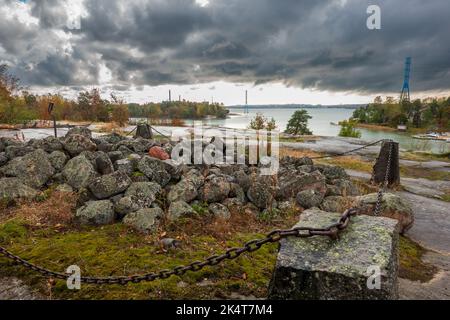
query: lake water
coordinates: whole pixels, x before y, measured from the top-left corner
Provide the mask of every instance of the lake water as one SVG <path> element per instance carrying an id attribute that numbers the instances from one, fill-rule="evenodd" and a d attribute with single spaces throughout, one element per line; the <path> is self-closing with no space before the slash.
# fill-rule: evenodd
<path id="1" fill-rule="evenodd" d="M 247 128 L 252 118 L 259 112 L 269 119 L 273 117 L 278 125 L 278 130 L 284 131 L 290 118 L 296 109 L 283 108 L 273 109 L 250 109 L 248 115 L 244 114 L 245 109 L 234 108 L 230 111 L 234 114 L 226 119 L 210 119 L 194 122 L 201 124 L 241 129 Z M 450 143 L 434 141 L 428 141 L 413 139 L 409 135 L 395 132 L 389 132 L 363 129 L 359 129 L 362 134 L 362 139 L 366 141 L 374 141 L 382 139 L 391 139 L 400 143 L 401 149 L 411 150 L 430 151 L 434 153 L 441 153 L 450 152 Z M 331 122 L 336 123 L 350 118 L 353 113 L 353 109 L 337 108 L 310 108 L 306 109 L 312 118 L 309 122 L 309 127 L 313 134 L 321 136 L 337 136 L 340 130 L 340 126 L 332 125 Z M 27 140 L 34 138 L 43 138 L 47 136 L 53 135 L 53 129 L 24 129 L 22 132 Z M 0 136 L 12 136 L 18 132 L 4 130 L 0 130 Z M 170 135 L 173 128 L 163 127 L 156 127 L 165 134 Z M 58 136 L 62 136 L 66 134 L 67 129 L 58 129 Z M 185 121 L 190 126 L 194 121 Z M 132 130 L 134 126 L 127 129 Z"/>
<path id="2" fill-rule="evenodd" d="M 261 113 L 268 119 L 274 118 L 278 126 L 278 130 L 284 131 L 290 118 L 296 110 L 288 108 L 270 109 L 261 108 L 249 109 L 249 114 L 246 115 L 244 108 L 234 108 L 229 111 L 234 114 L 227 119 L 208 119 L 199 122 L 208 125 L 214 125 L 240 129 L 247 128 L 251 120 L 257 113 Z M 435 153 L 441 153 L 450 152 L 450 143 L 435 141 L 427 141 L 414 139 L 407 134 L 396 132 L 389 132 L 374 130 L 362 129 L 358 129 L 362 134 L 361 139 L 368 141 L 374 141 L 382 139 L 391 139 L 400 143 L 402 149 L 411 150 L 431 151 Z M 336 123 L 348 119 L 352 116 L 354 110 L 342 108 L 308 108 L 307 110 L 312 119 L 309 120 L 308 126 L 314 135 L 325 136 L 337 136 L 340 130 L 340 126 L 332 125 L 331 122 Z"/>

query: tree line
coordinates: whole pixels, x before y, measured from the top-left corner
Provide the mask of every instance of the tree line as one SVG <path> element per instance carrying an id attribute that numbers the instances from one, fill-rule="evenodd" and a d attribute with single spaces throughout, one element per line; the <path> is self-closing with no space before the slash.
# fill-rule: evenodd
<path id="1" fill-rule="evenodd" d="M 411 102 L 406 101 L 400 102 L 395 100 L 391 97 L 387 97 L 384 101 L 381 97 L 376 97 L 374 102 L 362 108 L 355 110 L 353 114 L 353 119 L 357 120 L 359 123 L 370 124 L 384 125 L 392 127 L 396 127 L 399 125 L 407 125 L 408 127 L 432 129 L 438 131 L 448 131 L 450 128 L 450 97 L 444 98 L 434 98 L 418 99 Z"/>
<path id="2" fill-rule="evenodd" d="M 103 122 L 115 122 L 122 126 L 126 124 L 130 117 L 158 119 L 201 119 L 211 115 L 221 118 L 227 117 L 228 111 L 222 104 L 203 102 L 199 103 L 186 101 L 168 102 L 142 104 L 126 104 L 123 100 L 111 93 L 110 99 L 102 99 L 100 90 L 95 88 L 89 91 L 79 92 L 76 99 L 68 99 L 58 94 L 35 95 L 21 88 L 19 79 L 10 74 L 7 65 L 1 63 L 0 68 L 0 123 L 9 124 L 25 123 L 35 120 L 50 120 L 53 115 L 57 120 Z M 51 101 L 55 106 L 52 116 L 48 112 L 48 106 Z"/>

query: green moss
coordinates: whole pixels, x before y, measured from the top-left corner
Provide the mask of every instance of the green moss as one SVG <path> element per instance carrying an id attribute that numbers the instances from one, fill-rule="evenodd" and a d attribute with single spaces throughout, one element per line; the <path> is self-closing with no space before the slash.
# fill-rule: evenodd
<path id="1" fill-rule="evenodd" d="M 141 177 L 145 176 L 142 172 L 138 171 L 134 171 L 132 174 L 133 177 Z"/>
<path id="2" fill-rule="evenodd" d="M 250 239 L 263 237 L 258 233 L 235 234 L 232 240 L 222 242 L 209 235 L 194 235 L 184 242 L 182 248 L 163 253 L 160 248 L 156 237 L 145 237 L 120 224 L 94 228 L 86 228 L 61 232 L 55 228 L 40 229 L 28 226 L 20 220 L 12 220 L 0 226 L 0 243 L 14 253 L 32 262 L 62 273 L 69 265 L 78 265 L 85 276 L 114 276 L 140 274 L 170 268 L 206 258 L 214 253 L 223 253 L 227 248 L 241 245 Z M 175 276 L 165 280 L 136 284 L 107 286 L 83 285 L 80 291 L 72 291 L 67 289 L 64 281 L 57 281 L 52 293 L 54 299 L 199 299 L 221 297 L 226 297 L 235 292 L 244 295 L 252 295 L 256 297 L 265 297 L 276 259 L 277 247 L 272 244 L 264 247 L 259 251 L 222 264 L 214 267 L 208 267 L 198 272 L 189 272 L 181 277 Z M 0 258 L 0 276 L 13 275 L 22 279 L 28 284 L 39 289 L 45 294 L 46 279 L 39 275 L 21 267 L 4 258 Z M 177 234 L 171 234 L 172 238 Z"/>
<path id="3" fill-rule="evenodd" d="M 400 237 L 399 246 L 399 275 L 401 278 L 408 279 L 414 281 L 427 282 L 432 280 L 437 271 L 436 267 L 429 264 L 423 262 L 422 259 L 423 255 L 428 251 L 422 247 L 418 244 L 406 237 Z"/>

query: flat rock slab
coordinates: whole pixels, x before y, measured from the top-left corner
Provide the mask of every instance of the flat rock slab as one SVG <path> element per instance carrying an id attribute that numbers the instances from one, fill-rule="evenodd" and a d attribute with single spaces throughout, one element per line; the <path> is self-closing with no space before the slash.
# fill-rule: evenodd
<path id="1" fill-rule="evenodd" d="M 290 238 L 282 240 L 273 277 L 269 289 L 269 299 L 323 300 L 352 299 L 398 299 L 398 221 L 388 218 L 364 216 L 353 217 L 347 229 L 341 233 L 339 240 L 333 240 L 327 237 L 314 237 L 306 239 L 298 238 Z M 341 215 L 337 213 L 327 213 L 317 209 L 312 209 L 304 212 L 300 221 L 295 227 L 310 227 L 321 228 L 326 227 L 338 221 Z M 381 289 L 369 289 L 367 285 L 371 267 L 379 267 L 381 275 Z"/>
<path id="2" fill-rule="evenodd" d="M 46 300 L 46 297 L 36 292 L 26 285 L 20 280 L 16 278 L 10 277 L 0 278 L 0 300 Z"/>

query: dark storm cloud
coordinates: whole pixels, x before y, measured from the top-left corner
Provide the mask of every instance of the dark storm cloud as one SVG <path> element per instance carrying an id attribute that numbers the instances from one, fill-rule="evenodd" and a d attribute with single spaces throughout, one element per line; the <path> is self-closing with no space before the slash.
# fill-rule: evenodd
<path id="1" fill-rule="evenodd" d="M 366 29 L 367 7 L 376 2 L 367 0 L 284 0 L 211 0 L 207 6 L 201 6 L 193 0 L 134 0 L 130 1 L 108 0 L 84 0 L 86 15 L 81 19 L 80 30 L 69 30 L 63 25 L 67 15 L 61 0 L 41 1 L 35 0 L 30 3 L 32 15 L 39 19 L 39 28 L 33 28 L 18 22 L 12 24 L 0 21 L 0 60 L 6 60 L 13 64 L 27 83 L 45 85 L 91 85 L 98 84 L 100 65 L 106 66 L 111 72 L 114 85 L 123 90 L 129 86 L 198 83 L 219 80 L 261 83 L 280 81 L 287 85 L 335 91 L 396 92 L 401 84 L 404 57 L 413 56 L 412 85 L 415 90 L 450 89 L 450 44 L 447 40 L 450 27 L 448 0 L 422 1 L 418 0 L 378 1 L 382 11 L 382 29 L 373 31 Z M 65 48 L 64 42 L 54 40 L 56 32 L 64 32 L 69 38 L 70 49 Z M 21 56 L 21 52 L 30 52 L 30 48 L 36 48 L 36 54 L 40 58 L 30 64 L 30 54 Z M 44 43 L 57 49 L 46 51 Z M 0 4 L 10 5 L 10 1 L 0 0 Z"/>

